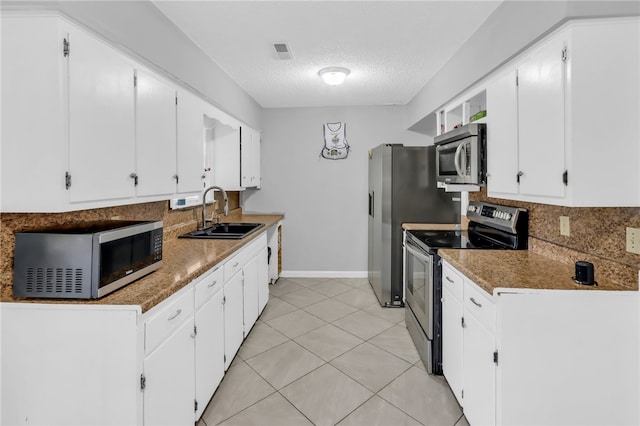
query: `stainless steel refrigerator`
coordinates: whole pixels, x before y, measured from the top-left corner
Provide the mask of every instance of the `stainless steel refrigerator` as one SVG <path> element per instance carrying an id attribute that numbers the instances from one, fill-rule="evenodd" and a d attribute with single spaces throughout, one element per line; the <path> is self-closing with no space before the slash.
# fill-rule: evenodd
<path id="1" fill-rule="evenodd" d="M 369 197 L 368 238 L 368 279 L 379 301 L 382 306 L 403 306 L 403 272 L 402 223 L 459 223 L 460 215 L 460 192 L 446 192 L 442 189 L 437 188 L 435 164 L 435 147 L 405 147 L 400 144 L 383 144 L 369 152 Z"/>

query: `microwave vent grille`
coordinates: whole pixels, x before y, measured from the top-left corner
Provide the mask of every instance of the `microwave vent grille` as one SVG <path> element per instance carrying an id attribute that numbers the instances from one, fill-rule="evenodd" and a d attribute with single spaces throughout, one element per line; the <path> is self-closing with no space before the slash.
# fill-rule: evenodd
<path id="1" fill-rule="evenodd" d="M 25 292 L 28 294 L 77 294 L 82 293 L 83 275 L 83 270 L 79 268 L 35 268 L 31 267 L 26 270 Z"/>

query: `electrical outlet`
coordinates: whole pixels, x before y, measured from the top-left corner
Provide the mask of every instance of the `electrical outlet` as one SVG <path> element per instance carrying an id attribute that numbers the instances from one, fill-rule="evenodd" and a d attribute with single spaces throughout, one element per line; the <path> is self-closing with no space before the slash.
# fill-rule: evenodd
<path id="1" fill-rule="evenodd" d="M 636 228 L 626 227 L 626 251 L 631 253 L 640 254 L 640 228 Z"/>
<path id="2" fill-rule="evenodd" d="M 111 220 L 120 220 L 120 216 L 113 216 L 112 215 Z"/>
<path id="3" fill-rule="evenodd" d="M 570 221 L 568 216 L 560 216 L 560 234 L 564 236 L 570 236 Z"/>

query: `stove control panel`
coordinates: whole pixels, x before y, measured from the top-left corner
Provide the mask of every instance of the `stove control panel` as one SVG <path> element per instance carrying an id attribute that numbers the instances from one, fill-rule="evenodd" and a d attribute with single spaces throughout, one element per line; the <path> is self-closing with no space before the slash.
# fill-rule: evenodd
<path id="1" fill-rule="evenodd" d="M 515 233 L 515 228 L 521 214 L 527 210 L 521 208 L 497 205 L 475 201 L 470 201 L 467 210 L 467 216 L 469 220 L 491 226 L 497 227 Z"/>

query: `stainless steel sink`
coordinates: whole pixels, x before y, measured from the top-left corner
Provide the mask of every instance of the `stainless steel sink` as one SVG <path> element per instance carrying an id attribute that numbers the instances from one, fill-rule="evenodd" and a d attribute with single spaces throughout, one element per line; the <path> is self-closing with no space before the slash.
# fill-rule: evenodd
<path id="1" fill-rule="evenodd" d="M 241 239 L 265 226 L 263 223 L 220 223 L 207 228 L 198 230 L 179 236 L 179 238 L 213 239 Z"/>

